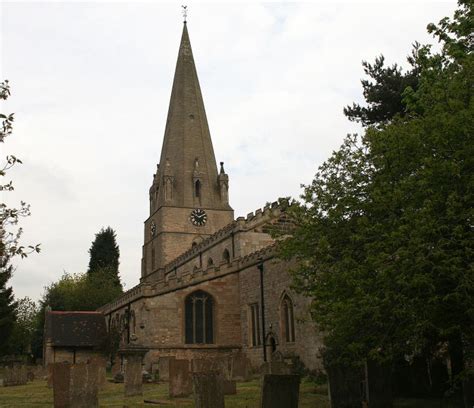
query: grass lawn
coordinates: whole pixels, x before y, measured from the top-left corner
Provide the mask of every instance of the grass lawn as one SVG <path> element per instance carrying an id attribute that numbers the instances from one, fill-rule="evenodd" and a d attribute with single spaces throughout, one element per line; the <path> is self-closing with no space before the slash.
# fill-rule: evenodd
<path id="1" fill-rule="evenodd" d="M 122 408 L 143 407 L 143 406 L 168 408 L 175 407 L 194 407 L 192 398 L 168 399 L 168 384 L 144 384 L 144 393 L 143 397 L 124 398 L 123 393 L 123 384 L 107 383 L 105 389 L 101 391 L 99 397 L 100 407 L 118 407 Z M 27 407 L 36 408 L 53 406 L 53 390 L 46 387 L 46 380 L 37 380 L 24 386 L 6 387 L 0 387 L 0 407 L 4 408 L 11 407 Z M 260 387 L 258 379 L 253 381 L 237 384 L 237 395 L 226 396 L 226 408 L 258 408 Z M 325 387 L 316 388 L 314 384 L 303 381 L 300 390 L 300 408 L 330 408 Z M 462 405 L 434 400 L 396 400 L 395 408 L 456 408 Z M 144 404 L 144 400 L 160 401 L 160 405 L 150 404 Z"/>
<path id="2" fill-rule="evenodd" d="M 178 407 L 194 407 L 193 398 L 184 398 L 169 400 L 167 384 L 144 384 L 144 393 L 143 397 L 124 398 L 123 393 L 124 384 L 107 383 L 105 389 L 101 391 L 99 397 L 100 407 L 125 407 L 129 408 L 146 406 L 151 407 L 157 406 L 165 408 Z M 53 391 L 46 386 L 46 380 L 36 380 L 24 386 L 6 387 L 0 387 L 0 407 L 4 408 L 11 407 L 53 407 Z M 260 383 L 256 380 L 237 384 L 237 395 L 226 396 L 226 407 L 247 408 L 258 408 Z M 330 408 L 324 391 L 316 393 L 314 384 L 303 382 L 301 388 L 300 408 L 307 408 Z M 160 401 L 160 405 L 146 404 L 142 400 L 151 400 Z"/>

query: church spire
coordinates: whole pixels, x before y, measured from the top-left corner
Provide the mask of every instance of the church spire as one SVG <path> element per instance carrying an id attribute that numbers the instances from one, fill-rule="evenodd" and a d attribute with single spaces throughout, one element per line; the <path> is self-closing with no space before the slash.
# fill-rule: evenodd
<path id="1" fill-rule="evenodd" d="M 188 207 L 229 208 L 228 203 L 222 200 L 218 180 L 217 166 L 198 78 L 186 23 L 184 23 L 176 67 L 160 161 L 163 166 L 167 161 L 168 177 L 172 176 L 172 202 L 170 202 L 170 194 L 165 194 L 165 187 L 160 189 L 155 209 L 163 205 L 168 205 Z M 164 187 L 163 173 L 159 183 Z"/>

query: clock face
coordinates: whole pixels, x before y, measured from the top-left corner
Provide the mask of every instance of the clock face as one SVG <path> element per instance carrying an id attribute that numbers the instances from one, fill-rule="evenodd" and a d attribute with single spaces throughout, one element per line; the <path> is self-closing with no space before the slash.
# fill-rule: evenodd
<path id="1" fill-rule="evenodd" d="M 195 209 L 191 212 L 190 216 L 190 220 L 194 226 L 204 226 L 207 220 L 207 215 L 205 211 L 201 209 Z"/>
<path id="2" fill-rule="evenodd" d="M 150 232 L 152 237 L 155 236 L 156 230 L 156 225 L 154 221 L 153 221 L 150 227 Z"/>

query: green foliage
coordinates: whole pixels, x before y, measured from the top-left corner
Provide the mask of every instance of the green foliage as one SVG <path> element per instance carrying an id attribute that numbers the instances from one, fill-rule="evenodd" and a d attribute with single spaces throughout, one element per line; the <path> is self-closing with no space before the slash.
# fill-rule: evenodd
<path id="1" fill-rule="evenodd" d="M 383 361 L 392 360 L 395 356 L 416 354 L 427 348 L 439 350 L 442 344 L 453 339 L 460 339 L 466 352 L 472 351 L 474 340 L 474 241 L 472 221 L 474 214 L 474 131 L 472 31 L 472 6 L 468 3 L 461 3 L 453 21 L 444 18 L 439 27 L 431 24 L 428 29 L 443 43 L 442 51 L 436 55 L 427 47 L 416 53 L 416 64 L 419 70 L 417 87 L 402 91 L 406 102 L 406 112 L 402 115 L 395 115 L 389 123 L 383 117 L 379 126 L 369 127 L 363 137 L 347 136 L 342 146 L 320 167 L 312 184 L 304 187 L 303 202 L 291 205 L 289 213 L 296 225 L 293 236 L 280 244 L 280 257 L 300 260 L 294 271 L 294 283 L 297 290 L 313 298 L 312 315 L 326 334 L 327 357 L 333 361 L 361 363 L 368 358 Z"/>
<path id="2" fill-rule="evenodd" d="M 24 297 L 17 301 L 16 314 L 16 318 L 9 341 L 9 354 L 19 355 L 23 355 L 31 353 L 31 346 L 38 319 L 38 305 L 28 297 Z"/>
<path id="3" fill-rule="evenodd" d="M 116 233 L 110 226 L 105 229 L 103 227 L 98 234 L 97 233 L 89 251 L 90 255 L 90 259 L 88 271 L 88 275 L 103 274 L 114 281 L 115 285 L 121 287 L 121 284 L 119 274 L 119 259 L 120 253 L 119 248 L 116 242 Z"/>
<path id="4" fill-rule="evenodd" d="M 72 274 L 64 273 L 60 280 L 46 287 L 43 295 L 33 338 L 33 354 L 37 356 L 42 356 L 42 346 L 45 308 L 49 306 L 52 310 L 65 311 L 93 311 L 115 299 L 122 293 L 122 288 L 116 285 L 114 281 L 106 273 L 86 274 Z"/>
<path id="5" fill-rule="evenodd" d="M 0 354 L 3 354 L 7 352 L 7 346 L 15 323 L 16 317 L 15 315 L 16 303 L 14 299 L 12 288 L 7 286 L 7 282 L 11 278 L 12 272 L 12 266 L 3 264 L 5 261 L 6 257 L 2 257 L 0 267 L 0 350 L 1 350 Z"/>
<path id="6" fill-rule="evenodd" d="M 403 116 L 406 112 L 406 102 L 403 96 L 404 90 L 408 88 L 417 90 L 419 78 L 418 53 L 424 49 L 415 43 L 412 54 L 407 59 L 412 68 L 408 71 L 404 73 L 399 65 L 385 66 L 385 59 L 383 54 L 376 58 L 373 64 L 363 61 L 364 72 L 370 79 L 361 80 L 363 89 L 363 93 L 367 106 L 363 106 L 355 103 L 351 106 L 346 106 L 343 111 L 349 120 L 359 122 L 366 126 L 378 126 L 389 123 L 396 116 Z"/>
<path id="7" fill-rule="evenodd" d="M 21 217 L 25 217 L 30 215 L 30 208 L 26 203 L 21 202 L 19 208 L 10 208 L 4 203 L 0 203 L 0 354 L 8 353 L 10 341 L 17 317 L 16 312 L 17 304 L 14 300 L 12 288 L 7 286 L 10 279 L 13 273 L 13 267 L 11 264 L 12 257 L 17 256 L 23 258 L 34 252 L 40 252 L 40 245 L 26 247 L 20 244 L 20 238 L 23 232 L 22 228 L 15 229 Z M 23 163 L 16 157 L 11 155 L 6 157 L 4 165 L 0 165 L 0 176 L 2 180 L 0 184 L 0 191 L 14 191 L 13 181 L 4 182 L 3 179 L 14 165 Z M 13 128 L 14 114 L 4 114 L 0 113 L 0 119 L 2 122 L 0 126 L 0 143 L 4 143 L 6 138 L 12 134 Z M 0 100 L 6 100 L 10 95 L 10 88 L 8 80 L 0 83 Z"/>

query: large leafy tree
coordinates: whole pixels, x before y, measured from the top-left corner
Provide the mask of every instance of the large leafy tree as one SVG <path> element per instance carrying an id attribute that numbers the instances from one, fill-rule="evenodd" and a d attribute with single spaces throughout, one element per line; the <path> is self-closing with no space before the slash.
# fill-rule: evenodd
<path id="1" fill-rule="evenodd" d="M 90 258 L 88 272 L 89 275 L 100 274 L 106 275 L 113 280 L 116 285 L 121 287 L 119 272 L 119 259 L 120 253 L 118 245 L 116 241 L 116 232 L 110 227 L 103 228 L 95 235 L 95 239 L 92 243 L 90 250 L 89 248 Z"/>
<path id="2" fill-rule="evenodd" d="M 113 300 L 119 296 L 122 292 L 122 288 L 115 283 L 107 274 L 100 273 L 92 274 L 70 274 L 64 273 L 62 277 L 57 281 L 47 286 L 40 302 L 40 306 L 33 336 L 33 353 L 37 356 L 42 355 L 42 347 L 45 309 L 49 306 L 52 310 L 67 311 L 93 311 Z"/>
<path id="3" fill-rule="evenodd" d="M 447 344 L 459 354 L 453 360 L 460 378 L 473 374 L 469 370 L 474 340 L 474 248 L 473 220 L 474 212 L 474 106 L 472 101 L 473 81 L 473 15 L 471 3 L 461 1 L 453 19 L 444 18 L 437 26 L 432 24 L 428 28 L 442 43 L 442 51 L 434 54 L 427 46 L 417 49 L 418 83 L 416 88 L 408 87 L 403 90 L 406 112 L 368 128 L 362 137 L 348 136 L 342 146 L 321 166 L 312 183 L 304 188 L 303 202 L 294 204 L 289 211 L 296 225 L 293 236 L 281 242 L 281 257 L 300 260 L 294 272 L 295 287 L 313 298 L 312 314 L 326 334 L 327 357 L 333 361 L 361 363 L 368 359 L 391 361 L 398 355 L 414 355 L 428 348 L 438 352 Z"/>

